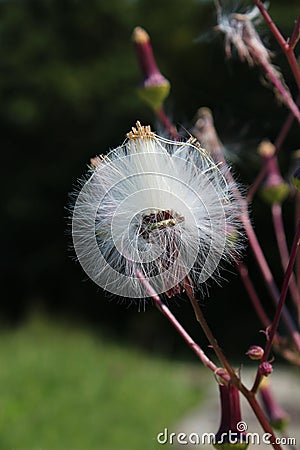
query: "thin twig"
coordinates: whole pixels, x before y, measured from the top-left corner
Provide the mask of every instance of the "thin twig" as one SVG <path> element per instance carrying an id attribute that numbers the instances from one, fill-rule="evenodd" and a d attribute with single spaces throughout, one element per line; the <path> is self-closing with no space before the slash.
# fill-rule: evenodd
<path id="1" fill-rule="evenodd" d="M 261 322 L 266 329 L 272 323 L 266 314 L 261 302 L 259 298 L 252 282 L 249 276 L 248 269 L 242 261 L 236 259 L 236 265 L 239 272 L 240 276 L 247 291 L 250 299 L 255 310 Z"/>
<path id="2" fill-rule="evenodd" d="M 136 275 L 140 280 L 146 291 L 150 298 L 151 297 L 159 311 L 163 313 L 171 323 L 176 330 L 181 336 L 206 367 L 208 367 L 211 371 L 215 373 L 218 368 L 207 356 L 200 346 L 198 345 L 186 331 L 172 313 L 166 305 L 164 304 L 159 296 L 152 287 L 149 282 L 142 274 L 139 270 L 136 270 Z"/>
<path id="3" fill-rule="evenodd" d="M 247 400 L 256 416 L 259 422 L 266 433 L 270 433 L 272 437 L 271 442 L 274 449 L 278 450 L 282 450 L 282 447 L 276 443 L 276 438 L 272 428 L 269 423 L 265 415 L 252 392 L 248 390 L 238 377 L 225 356 L 222 350 L 219 346 L 212 332 L 209 327 L 203 314 L 195 297 L 192 289 L 189 283 L 187 283 L 186 288 L 187 294 L 190 300 L 195 313 L 196 318 L 214 350 L 219 359 L 227 370 L 230 376 L 232 383 L 237 387 Z"/>
<path id="4" fill-rule="evenodd" d="M 295 47 L 300 38 L 300 14 L 296 22 L 292 36 L 288 43 L 290 48 L 290 49 L 294 50 Z"/>
<path id="5" fill-rule="evenodd" d="M 282 49 L 287 59 L 299 89 L 300 89 L 300 72 L 296 57 L 293 50 L 295 45 L 290 45 L 280 32 L 278 28 L 274 22 L 264 6 L 260 0 L 254 0 L 254 2 L 259 9 L 264 19 L 272 33 L 275 38 Z M 296 33 L 297 31 L 297 27 L 300 26 L 296 24 Z M 296 39 L 294 37 L 294 42 Z"/>
<path id="6" fill-rule="evenodd" d="M 175 126 L 172 124 L 165 112 L 162 106 L 161 108 L 157 109 L 156 112 L 157 115 L 164 127 L 166 131 L 167 131 L 171 138 L 177 141 L 181 140 Z"/>
<path id="7" fill-rule="evenodd" d="M 241 209 L 240 219 L 243 225 L 249 241 L 250 246 L 255 257 L 257 263 L 274 304 L 277 306 L 279 300 L 280 294 L 271 271 L 265 257 L 254 230 L 250 220 L 247 206 L 233 178 L 229 169 L 225 171 L 226 179 L 231 186 L 235 197 L 240 203 Z M 202 138 L 207 137 L 206 141 L 208 145 L 208 149 L 217 161 L 222 163 L 223 167 L 227 169 L 227 163 L 224 157 L 222 144 L 215 129 L 211 112 L 206 108 L 201 108 L 198 113 L 198 119 L 192 133 L 198 137 L 201 142 Z M 288 331 L 291 336 L 298 351 L 300 354 L 300 336 L 287 308 L 285 307 L 282 312 L 283 320 Z"/>
<path id="8" fill-rule="evenodd" d="M 265 415 L 253 394 L 241 381 L 237 376 L 218 345 L 212 333 L 207 324 L 205 326 L 207 338 L 213 343 L 216 354 L 221 357 L 220 362 L 225 363 L 224 367 L 230 369 L 230 378 L 233 383 L 247 399 L 264 431 L 270 434 L 270 441 L 275 450 L 282 450 L 282 447 L 278 444 L 276 444 L 276 436 Z M 147 293 L 153 300 L 159 311 L 163 313 L 203 363 L 206 366 L 215 373 L 218 368 L 206 355 L 199 345 L 195 343 L 193 339 L 189 335 L 168 308 L 162 301 L 159 296 L 152 287 L 149 282 L 139 270 L 136 270 L 136 276 L 139 278 Z M 198 303 L 195 298 L 189 282 L 184 285 L 194 308 L 194 302 Z M 201 318 L 202 324 L 206 323 L 205 319 L 200 309 L 195 306 L 196 310 L 195 311 L 197 318 Z M 225 381 L 229 381 L 224 373 L 219 374 Z"/>
<path id="9" fill-rule="evenodd" d="M 276 150 L 273 157 L 276 157 L 293 123 L 294 119 L 294 115 L 290 112 L 285 121 L 277 137 L 274 142 L 274 145 Z M 247 198 L 246 198 L 248 202 L 251 202 L 255 194 L 266 175 L 267 171 L 267 165 L 263 165 L 263 166 L 256 178 L 250 187 L 248 191 Z M 296 103 L 298 105 L 300 101 L 300 95 L 298 95 Z"/>
<path id="10" fill-rule="evenodd" d="M 282 209 L 281 204 L 276 203 L 272 205 L 272 212 L 273 224 L 276 238 L 281 260 L 283 270 L 286 271 L 289 261 L 289 254 L 284 228 L 282 217 Z M 298 312 L 299 309 L 299 300 L 300 302 L 299 292 L 293 271 L 290 280 L 289 287 L 290 293 Z"/>
<path id="11" fill-rule="evenodd" d="M 229 374 L 232 380 L 234 380 L 235 384 L 239 384 L 240 381 L 236 374 L 234 370 L 228 361 L 218 343 L 209 327 L 197 301 L 194 296 L 193 289 L 188 282 L 185 287 L 186 291 L 195 313 L 196 318 L 200 325 L 208 340 L 216 354 L 219 360 L 223 365 Z"/>
<path id="12" fill-rule="evenodd" d="M 300 242 L 300 222 L 299 220 L 293 243 L 290 257 L 288 266 L 285 275 L 280 297 L 275 314 L 273 322 L 268 334 L 268 338 L 265 349 L 263 357 L 261 362 L 266 362 L 269 356 L 273 342 L 278 326 L 286 298 L 287 293 L 290 279 L 295 261 L 298 249 Z M 252 392 L 256 393 L 263 375 L 258 369 L 254 384 L 251 390 Z"/>

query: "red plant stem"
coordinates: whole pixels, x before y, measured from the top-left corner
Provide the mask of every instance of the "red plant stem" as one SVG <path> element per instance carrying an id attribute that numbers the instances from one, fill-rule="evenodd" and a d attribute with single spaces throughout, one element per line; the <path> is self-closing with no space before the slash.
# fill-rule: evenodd
<path id="1" fill-rule="evenodd" d="M 257 262 L 267 286 L 270 294 L 276 306 L 278 306 L 280 295 L 272 274 L 263 253 L 254 231 L 250 222 L 248 216 L 243 215 L 243 221 L 246 232 L 252 249 Z M 300 336 L 293 321 L 290 316 L 288 311 L 285 306 L 282 309 L 282 318 L 284 322 L 286 327 L 289 332 L 298 351 L 300 354 Z"/>
<path id="2" fill-rule="evenodd" d="M 288 265 L 289 259 L 289 253 L 286 240 L 282 217 L 282 208 L 280 204 L 274 203 L 272 206 L 272 212 L 273 224 L 281 260 L 283 270 L 286 271 Z M 299 302 L 300 302 L 299 292 L 294 274 L 292 271 L 289 286 L 291 296 L 296 307 L 298 312 L 300 306 Z"/>
<path id="3" fill-rule="evenodd" d="M 271 271 L 266 260 L 253 228 L 250 221 L 247 207 L 233 178 L 229 170 L 225 174 L 227 180 L 232 186 L 235 198 L 241 203 L 241 214 L 240 219 L 242 222 L 252 250 L 267 287 L 275 305 L 277 306 L 280 294 L 275 282 Z M 217 134 L 214 128 L 212 118 L 210 118 L 211 123 L 209 125 L 210 133 L 216 137 L 216 138 L 212 140 L 211 151 L 215 158 L 217 160 L 222 163 L 224 168 L 226 168 L 227 164 L 223 154 L 222 147 L 219 139 L 217 139 Z M 285 307 L 282 312 L 284 322 L 296 346 L 300 354 L 300 336 L 293 321 L 290 316 L 288 311 Z M 205 134 L 203 130 L 201 134 Z"/>
<path id="4" fill-rule="evenodd" d="M 279 422 L 283 422 L 288 419 L 288 415 L 278 404 L 271 389 L 270 384 L 268 379 L 264 379 L 260 386 L 259 395 L 261 399 L 267 414 L 271 423 Z"/>
<path id="5" fill-rule="evenodd" d="M 300 113 L 299 109 L 297 105 L 293 100 L 288 90 L 274 74 L 270 68 L 267 64 L 264 64 L 261 60 L 260 64 L 265 72 L 267 77 L 273 84 L 275 88 L 279 93 L 281 97 L 283 102 L 290 110 L 299 123 L 300 123 Z"/>
<path id="6" fill-rule="evenodd" d="M 296 194 L 295 203 L 296 201 L 295 214 L 295 219 L 296 225 L 300 220 L 300 194 L 297 190 Z M 300 285 L 300 252 L 298 252 L 296 258 L 296 280 L 298 285 Z M 300 320 L 300 306 L 298 311 L 299 315 L 299 322 Z"/>
<path id="7" fill-rule="evenodd" d="M 289 47 L 286 52 L 286 56 L 288 60 L 290 67 L 293 73 L 296 80 L 297 85 L 299 90 L 300 90 L 300 72 L 297 60 L 292 48 Z"/>
<path id="8" fill-rule="evenodd" d="M 233 186 L 235 197 L 241 202 L 242 206 L 241 220 L 245 230 L 252 250 L 272 299 L 276 306 L 278 303 L 280 294 L 271 271 L 266 260 L 260 245 L 250 221 L 247 208 L 244 204 L 240 193 L 234 182 L 233 177 L 229 171 L 225 173 L 227 179 Z M 286 327 L 290 334 L 299 353 L 300 353 L 300 336 L 293 321 L 290 316 L 288 310 L 284 307 L 282 311 L 282 316 Z M 218 158 L 224 165 L 226 168 L 226 163 L 221 148 L 217 148 L 215 153 Z"/>
<path id="9" fill-rule="evenodd" d="M 266 362 L 269 356 L 273 342 L 275 334 L 277 330 L 280 319 L 286 298 L 287 293 L 290 279 L 295 261 L 298 249 L 300 242 L 300 222 L 299 220 L 297 227 L 293 243 L 290 257 L 289 262 L 285 275 L 280 297 L 277 307 L 272 325 L 268 334 L 268 338 L 265 349 L 263 357 L 260 362 Z M 251 390 L 254 393 L 256 393 L 260 383 L 263 376 L 258 369 L 254 384 Z"/>
<path id="10" fill-rule="evenodd" d="M 266 314 L 252 282 L 250 278 L 248 273 L 248 269 L 242 261 L 236 260 L 236 265 L 239 272 L 240 276 L 247 291 L 250 299 L 255 310 L 261 322 L 267 329 L 271 323 L 270 319 L 268 318 Z"/>
<path id="11" fill-rule="evenodd" d="M 293 51 L 295 47 L 300 38 L 300 14 L 296 22 L 292 36 L 289 42 L 288 41 L 289 46 Z"/>
<path id="12" fill-rule="evenodd" d="M 141 272 L 137 270 L 136 275 L 140 280 L 149 296 L 151 297 L 159 311 L 164 314 L 172 325 L 202 362 L 203 364 L 215 373 L 218 368 L 206 355 L 202 349 L 192 338 L 186 331 L 178 321 L 166 305 L 164 304 L 159 296 L 152 287 L 146 278 L 142 274 Z"/>
<path id="13" fill-rule="evenodd" d="M 297 61 L 296 57 L 293 50 L 297 40 L 293 32 L 293 45 L 289 45 L 289 44 L 284 38 L 268 13 L 264 6 L 260 0 L 254 0 L 254 2 L 259 9 L 264 19 L 268 26 L 278 43 L 281 47 L 288 61 L 292 72 L 294 76 L 299 90 L 300 88 L 300 72 Z M 300 25 L 296 25 L 294 32 L 297 33 L 297 27 L 300 27 Z"/>
<path id="14" fill-rule="evenodd" d="M 149 296 L 152 298 L 156 306 L 167 318 L 174 327 L 179 333 L 202 362 L 206 366 L 215 373 L 218 368 L 206 355 L 199 345 L 194 342 L 194 341 L 181 325 L 165 304 L 162 301 L 159 296 L 152 287 L 148 281 L 138 269 L 135 274 L 140 280 Z M 264 431 L 270 434 L 270 441 L 275 450 L 282 450 L 282 447 L 276 443 L 276 437 L 266 417 L 252 392 L 247 389 L 242 383 L 228 363 L 228 366 L 232 372 L 232 375 L 231 379 L 234 385 L 238 388 L 248 401 Z M 222 359 L 226 359 L 218 345 L 214 337 L 207 324 L 206 323 L 206 328 L 212 336 L 212 342 L 217 345 L 222 356 Z M 192 297 L 193 300 L 197 303 L 189 284 L 187 283 L 186 288 L 190 288 L 188 292 Z M 226 381 L 228 381 L 225 374 L 218 374 Z M 202 315 L 200 308 L 199 309 Z"/>
<path id="15" fill-rule="evenodd" d="M 157 110 L 156 109 L 156 113 L 161 122 L 168 133 L 173 140 L 179 141 L 180 139 L 179 135 L 175 127 L 171 122 L 167 116 L 163 108 L 162 107 Z"/>
<path id="16" fill-rule="evenodd" d="M 294 115 L 290 112 L 281 129 L 274 143 L 276 150 L 274 157 L 277 155 L 293 123 L 294 119 Z M 248 191 L 247 198 L 247 202 L 251 202 L 253 197 L 267 173 L 267 165 L 264 165 L 255 180 L 251 186 Z M 299 94 L 296 103 L 298 104 L 300 100 L 300 96 Z"/>
<path id="17" fill-rule="evenodd" d="M 207 338 L 214 350 L 218 358 L 225 368 L 229 374 L 231 379 L 235 381 L 235 384 L 239 383 L 239 380 L 232 367 L 228 361 L 218 343 L 208 325 L 201 310 L 197 301 L 194 296 L 193 289 L 188 282 L 185 286 L 186 291 L 195 313 L 196 318 L 200 325 Z"/>
<path id="18" fill-rule="evenodd" d="M 259 422 L 266 433 L 270 433 L 271 437 L 270 441 L 274 449 L 278 450 L 282 450 L 281 446 L 275 443 L 276 439 L 274 432 L 260 406 L 257 401 L 252 392 L 247 389 L 233 370 L 231 366 L 224 355 L 207 323 L 196 299 L 195 299 L 193 291 L 189 283 L 186 287 L 187 294 L 190 300 L 195 313 L 196 318 L 218 357 L 224 366 L 227 370 L 230 376 L 232 382 L 235 387 L 239 389 L 246 399 L 252 408 Z"/>
<path id="19" fill-rule="evenodd" d="M 250 392 L 246 395 L 244 394 L 247 400 L 255 414 L 257 418 L 265 432 L 266 433 L 270 433 L 270 440 L 272 447 L 276 450 L 282 450 L 282 449 L 281 445 L 277 444 L 276 441 L 276 437 L 269 423 L 269 422 L 261 408 L 257 400 L 254 395 L 252 395 L 251 391 L 247 391 Z"/>

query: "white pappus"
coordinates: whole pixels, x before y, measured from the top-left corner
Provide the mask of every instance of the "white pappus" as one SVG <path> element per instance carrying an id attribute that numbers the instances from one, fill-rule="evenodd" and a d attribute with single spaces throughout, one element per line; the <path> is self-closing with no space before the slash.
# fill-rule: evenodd
<path id="1" fill-rule="evenodd" d="M 179 293 L 187 282 L 198 288 L 210 277 L 217 278 L 221 261 L 233 259 L 238 249 L 238 243 L 240 206 L 233 193 L 232 186 L 228 183 L 221 167 L 215 163 L 195 139 L 190 139 L 186 142 L 171 141 L 158 136 L 147 127 L 138 123 L 127 136 L 125 143 L 107 154 L 93 159 L 90 177 L 82 184 L 74 206 L 72 221 L 73 242 L 78 260 L 89 277 L 101 287 L 118 296 L 134 298 L 144 298 L 149 296 L 136 274 L 141 272 L 158 294 L 165 293 L 170 297 Z"/>

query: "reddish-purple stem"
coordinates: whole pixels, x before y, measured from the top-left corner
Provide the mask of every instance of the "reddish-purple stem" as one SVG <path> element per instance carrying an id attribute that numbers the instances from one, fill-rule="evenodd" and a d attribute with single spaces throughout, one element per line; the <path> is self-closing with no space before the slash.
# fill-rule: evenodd
<path id="1" fill-rule="evenodd" d="M 286 271 L 288 265 L 289 259 L 289 252 L 287 244 L 286 239 L 282 217 L 282 208 L 280 204 L 276 203 L 272 205 L 272 212 L 273 224 L 281 260 L 283 270 Z M 299 309 L 299 300 L 300 302 L 299 292 L 294 274 L 292 271 L 289 287 L 292 298 L 297 309 L 297 312 Z"/>
<path id="2" fill-rule="evenodd" d="M 147 293 L 153 300 L 158 309 L 164 314 L 190 347 L 203 363 L 206 366 L 215 373 L 218 368 L 210 360 L 198 344 L 196 344 L 167 307 L 161 300 L 159 296 L 152 287 L 148 281 L 138 269 L 135 274 L 140 280 L 144 287 Z M 252 392 L 250 391 L 244 386 L 228 363 L 231 373 L 232 371 L 231 379 L 233 383 L 242 393 L 248 401 L 264 431 L 270 434 L 272 445 L 275 450 L 282 450 L 282 447 L 276 443 L 276 437 L 266 417 Z M 186 288 L 192 302 L 197 302 L 189 285 L 187 282 Z M 209 334 L 211 333 L 213 345 L 215 345 L 216 341 L 212 334 L 213 333 L 209 330 Z M 219 375 L 226 381 L 228 380 L 225 374 L 220 373 Z M 220 347 L 217 355 L 221 351 L 222 359 L 226 359 Z M 208 325 L 206 324 L 208 330 Z"/>
<path id="3" fill-rule="evenodd" d="M 284 103 L 290 110 L 299 123 L 300 123 L 300 113 L 299 109 L 297 105 L 292 98 L 288 90 L 282 83 L 278 77 L 273 74 L 275 73 L 271 70 L 269 65 L 265 64 L 261 61 L 260 64 L 265 72 L 267 77 L 273 84 L 276 90 L 277 90 L 281 97 Z"/>
<path id="4" fill-rule="evenodd" d="M 243 221 L 246 232 L 252 249 L 257 262 L 259 266 L 271 296 L 276 306 L 278 306 L 280 295 L 272 274 L 263 253 L 261 248 L 248 217 L 242 216 L 244 217 Z M 284 306 L 282 310 L 282 318 L 285 325 L 290 334 L 297 349 L 300 354 L 300 336 L 293 321 L 292 320 L 286 307 Z"/>
<path id="5" fill-rule="evenodd" d="M 290 48 L 291 48 L 293 51 L 295 47 L 300 38 L 300 14 L 296 22 L 292 36 L 288 43 Z"/>
<path id="6" fill-rule="evenodd" d="M 281 47 L 289 63 L 292 72 L 294 76 L 299 90 L 300 88 L 300 72 L 296 57 L 293 50 L 296 43 L 292 46 L 288 43 L 282 35 L 270 16 L 264 6 L 260 0 L 254 0 L 254 2 L 259 9 L 264 19 L 275 38 Z M 297 29 L 300 25 L 296 25 L 295 29 L 297 34 Z M 296 41 L 296 38 L 293 39 Z M 294 37 L 294 32 L 293 35 Z"/>
<path id="7" fill-rule="evenodd" d="M 248 210 L 243 204 L 243 200 L 239 191 L 235 184 L 231 174 L 229 171 L 225 173 L 228 181 L 233 184 L 234 193 L 236 198 L 241 201 L 242 207 L 241 219 L 249 241 L 252 250 L 258 265 L 260 269 L 272 299 L 277 306 L 280 294 L 275 282 L 272 274 L 264 255 L 249 218 Z M 283 320 L 294 342 L 297 349 L 300 354 L 300 336 L 289 314 L 288 310 L 285 307 L 282 312 Z M 221 162 L 226 166 L 226 162 L 220 147 L 216 151 L 216 155 Z"/>
<path id="8" fill-rule="evenodd" d="M 238 377 L 231 367 L 216 340 L 205 319 L 197 301 L 194 296 L 193 291 L 189 283 L 186 286 L 186 290 L 189 298 L 193 307 L 196 317 L 201 326 L 201 327 L 212 346 L 216 354 L 227 370 L 229 372 L 231 380 L 234 386 L 239 389 L 244 396 L 247 400 L 252 408 L 258 420 L 265 432 L 270 433 L 272 437 L 271 441 L 274 449 L 278 450 L 282 450 L 281 446 L 276 443 L 276 438 L 272 429 L 266 417 L 252 392 L 248 390 Z"/>
<path id="9" fill-rule="evenodd" d="M 283 309 L 286 298 L 287 293 L 290 280 L 298 249 L 300 242 L 300 222 L 299 220 L 297 227 L 293 243 L 290 257 L 288 266 L 286 271 L 282 288 L 279 301 L 276 310 L 273 322 L 268 334 L 268 338 L 265 349 L 263 357 L 261 362 L 267 362 L 272 346 L 274 338 L 276 333 Z M 261 380 L 263 376 L 258 369 L 254 384 L 251 391 L 255 393 L 259 387 Z"/>
<path id="10" fill-rule="evenodd" d="M 213 348 L 219 360 L 223 365 L 231 377 L 232 381 L 235 381 L 235 384 L 239 384 L 239 380 L 232 367 L 228 361 L 208 325 L 204 316 L 196 299 L 194 295 L 193 289 L 190 285 L 190 283 L 186 283 L 185 288 L 190 301 L 195 313 L 196 318 L 199 323 L 209 342 Z"/>
<path id="11" fill-rule="evenodd" d="M 295 198 L 295 223 L 297 224 L 300 220 L 300 194 L 297 190 Z M 299 287 L 300 283 L 300 252 L 298 252 L 296 258 L 296 267 L 295 265 L 296 273 L 296 281 Z M 300 324 L 300 307 L 299 305 L 298 314 L 298 321 Z"/>
<path id="12" fill-rule="evenodd" d="M 271 322 L 269 318 L 268 318 L 266 314 L 252 282 L 249 276 L 247 268 L 243 262 L 236 260 L 236 265 L 239 272 L 240 276 L 247 291 L 250 299 L 255 310 L 261 322 L 265 328 L 268 328 Z"/>
<path id="13" fill-rule="evenodd" d="M 281 129 L 274 143 L 276 150 L 274 157 L 277 155 L 293 123 L 294 119 L 294 115 L 290 112 Z M 265 164 L 251 186 L 248 191 L 247 197 L 247 201 L 250 202 L 260 185 L 266 175 L 268 167 Z M 298 104 L 300 100 L 300 96 L 299 94 L 296 103 Z"/>
<path id="14" fill-rule="evenodd" d="M 166 131 L 167 131 L 171 138 L 179 142 L 180 138 L 175 126 L 172 124 L 165 112 L 163 108 L 162 107 L 155 111 L 158 117 L 163 125 Z"/>
<path id="15" fill-rule="evenodd" d="M 169 309 L 162 301 L 158 294 L 155 291 L 148 281 L 142 274 L 138 269 L 135 274 L 140 280 L 146 291 L 150 298 L 151 297 L 159 311 L 162 312 L 172 325 L 202 362 L 202 363 L 215 373 L 218 367 L 207 357 L 205 353 L 202 349 L 192 338 L 186 331 L 172 313 Z"/>

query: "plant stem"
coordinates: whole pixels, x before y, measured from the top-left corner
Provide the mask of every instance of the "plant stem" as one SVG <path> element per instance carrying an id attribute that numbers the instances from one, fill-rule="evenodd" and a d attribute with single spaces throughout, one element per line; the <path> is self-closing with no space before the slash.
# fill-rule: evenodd
<path id="1" fill-rule="evenodd" d="M 296 205 L 295 206 L 295 219 L 296 225 L 300 220 L 300 194 L 298 191 L 296 192 L 295 201 Z M 296 282 L 298 285 L 299 287 L 300 283 L 300 252 L 298 252 L 296 258 Z M 300 306 L 299 304 L 298 315 L 298 321 L 300 324 Z"/>
<path id="2" fill-rule="evenodd" d="M 300 14 L 296 22 L 292 36 L 289 42 L 288 42 L 290 49 L 294 50 L 295 47 L 300 38 Z"/>
<path id="3" fill-rule="evenodd" d="M 273 224 L 281 260 L 283 270 L 286 271 L 289 261 L 289 253 L 286 240 L 282 217 L 282 209 L 281 204 L 276 203 L 272 205 L 272 212 Z M 295 277 L 293 272 L 292 272 L 289 285 L 291 295 L 298 312 L 299 310 L 299 300 L 300 302 L 299 291 L 296 282 Z"/>
<path id="4" fill-rule="evenodd" d="M 274 143 L 275 149 L 276 149 L 275 153 L 273 157 L 276 157 L 293 123 L 294 119 L 294 115 L 290 112 L 283 125 Z M 254 195 L 258 189 L 265 176 L 267 172 L 267 165 L 263 165 L 263 167 L 254 181 L 248 191 L 247 197 L 247 201 L 250 202 L 252 201 Z M 299 94 L 296 103 L 299 104 L 300 98 Z"/>
<path id="5" fill-rule="evenodd" d="M 298 36 L 299 34 L 299 26 L 297 21 L 292 38 L 292 45 L 289 44 L 282 35 L 270 16 L 264 6 L 260 0 L 254 0 L 254 2 L 259 9 L 262 15 L 273 35 L 282 49 L 288 61 L 292 72 L 294 76 L 299 90 L 300 88 L 300 72 L 295 54 L 294 53 L 294 48 L 296 44 L 298 38 L 296 35 L 298 29 Z"/>
<path id="6" fill-rule="evenodd" d="M 228 372 L 230 376 L 231 380 L 235 387 L 237 387 L 247 400 L 256 416 L 259 422 L 266 433 L 270 433 L 272 439 L 270 440 L 274 449 L 278 450 L 282 450 L 281 446 L 275 443 L 276 439 L 274 432 L 260 406 L 255 398 L 253 393 L 247 389 L 235 372 L 228 361 L 210 329 L 195 297 L 192 289 L 189 283 L 186 287 L 187 294 L 190 300 L 195 313 L 195 315 L 202 329 L 213 348 L 217 356 Z"/>
<path id="7" fill-rule="evenodd" d="M 175 127 L 171 122 L 167 116 L 163 108 L 162 107 L 158 109 L 157 108 L 156 113 L 158 117 L 162 123 L 166 131 L 167 131 L 171 138 L 177 141 L 181 140 L 180 139 L 179 135 Z"/>
<path id="8" fill-rule="evenodd" d="M 270 319 L 267 316 L 251 280 L 248 273 L 248 269 L 242 261 L 236 259 L 236 265 L 239 272 L 241 278 L 251 300 L 253 306 L 261 322 L 267 329 L 271 323 Z"/>
<path id="9" fill-rule="evenodd" d="M 195 313 L 196 318 L 199 323 L 209 342 L 213 348 L 219 360 L 230 375 L 231 379 L 235 381 L 235 383 L 241 383 L 236 374 L 234 370 L 228 361 L 218 343 L 208 325 L 204 316 L 194 295 L 193 290 L 188 282 L 185 286 L 186 291 Z"/>
<path id="10" fill-rule="evenodd" d="M 228 182 L 232 187 L 235 198 L 240 202 L 241 208 L 241 212 L 240 219 L 243 225 L 249 241 L 252 250 L 258 265 L 275 306 L 277 306 L 280 294 L 271 271 L 266 260 L 251 223 L 246 203 L 243 198 L 229 170 L 225 170 L 225 175 Z M 227 164 L 223 154 L 222 145 L 215 129 L 211 112 L 206 108 L 202 108 L 199 111 L 197 123 L 201 120 L 201 127 L 195 127 L 194 133 L 199 137 L 199 141 L 203 140 L 207 142 L 208 146 L 207 150 L 210 150 L 215 160 L 222 163 L 224 168 L 226 168 Z M 282 313 L 285 324 L 296 346 L 300 354 L 300 336 L 293 321 L 290 316 L 288 311 L 285 307 Z"/>
<path id="11" fill-rule="evenodd" d="M 287 269 L 285 275 L 280 297 L 277 307 L 272 325 L 268 334 L 268 338 L 265 349 L 263 357 L 261 362 L 266 362 L 269 356 L 273 342 L 275 334 L 277 330 L 279 322 L 282 312 L 286 298 L 287 293 L 290 279 L 295 261 L 298 249 L 300 242 L 300 222 L 299 220 L 297 227 L 293 243 L 290 257 Z M 262 376 L 258 369 L 254 384 L 251 391 L 255 393 L 259 386 Z"/>
<path id="12" fill-rule="evenodd" d="M 228 171 L 226 174 L 228 181 L 232 183 L 236 198 L 241 201 L 242 207 L 241 219 L 248 238 L 249 242 L 257 263 L 260 269 L 272 299 L 277 307 L 280 295 L 272 274 L 253 228 L 250 221 L 248 211 L 243 202 L 243 200 L 238 189 L 235 184 L 231 175 Z M 288 310 L 284 307 L 282 311 L 282 317 L 286 327 L 290 334 L 299 353 L 300 353 L 300 336 L 292 319 L 289 314 Z M 224 165 L 226 163 L 222 153 L 220 157 Z"/>
<path id="13" fill-rule="evenodd" d="M 265 432 L 266 433 L 270 433 L 270 440 L 269 440 L 275 450 L 282 450 L 282 449 L 281 445 L 277 444 L 276 441 L 276 437 L 272 428 L 269 423 L 269 422 L 261 408 L 257 400 L 251 391 L 248 391 L 248 393 L 243 395 L 246 397 L 246 398 L 256 416 L 258 420 Z"/>
<path id="14" fill-rule="evenodd" d="M 281 446 L 275 443 L 276 437 L 267 419 L 260 406 L 256 400 L 253 393 L 246 388 L 236 374 L 227 360 L 209 328 L 196 300 L 193 293 L 190 283 L 186 283 L 185 287 L 192 304 L 196 309 L 195 311 L 197 319 L 201 318 L 201 326 L 205 324 L 205 330 L 203 330 L 211 342 L 218 357 L 223 364 L 225 368 L 229 369 L 231 381 L 238 388 L 248 401 L 254 412 L 265 433 L 269 433 L 271 437 L 270 441 L 275 450 L 282 450 Z M 163 313 L 189 346 L 199 358 L 203 364 L 215 373 L 218 368 L 206 355 L 202 349 L 190 336 L 178 321 L 166 305 L 162 301 L 159 296 L 152 287 L 148 281 L 138 269 L 135 274 L 140 280 L 149 296 L 152 298 L 159 311 Z M 227 383 L 229 380 L 225 374 L 219 374 Z"/>
<path id="15" fill-rule="evenodd" d="M 243 223 L 253 252 L 271 296 L 276 306 L 278 306 L 280 295 L 272 274 L 263 253 L 254 231 L 248 216 L 243 215 Z M 289 313 L 285 306 L 282 310 L 282 318 L 284 322 L 286 327 L 290 334 L 299 353 L 300 353 L 300 336 L 292 319 L 289 314 Z"/>
<path id="16" fill-rule="evenodd" d="M 166 305 L 164 304 L 159 296 L 152 287 L 147 279 L 143 276 L 141 272 L 137 270 L 136 275 L 140 280 L 149 296 L 151 297 L 159 311 L 164 314 L 172 325 L 202 362 L 208 368 L 215 373 L 218 368 L 207 356 L 200 346 L 198 345 L 186 331 L 172 313 Z"/>
<path id="17" fill-rule="evenodd" d="M 264 64 L 261 60 L 260 64 L 265 72 L 267 77 L 272 83 L 280 95 L 281 98 L 283 102 L 290 110 L 299 123 L 300 123 L 300 113 L 299 109 L 297 105 L 292 98 L 292 97 L 289 91 L 283 84 L 280 80 L 274 73 L 267 64 Z"/>

